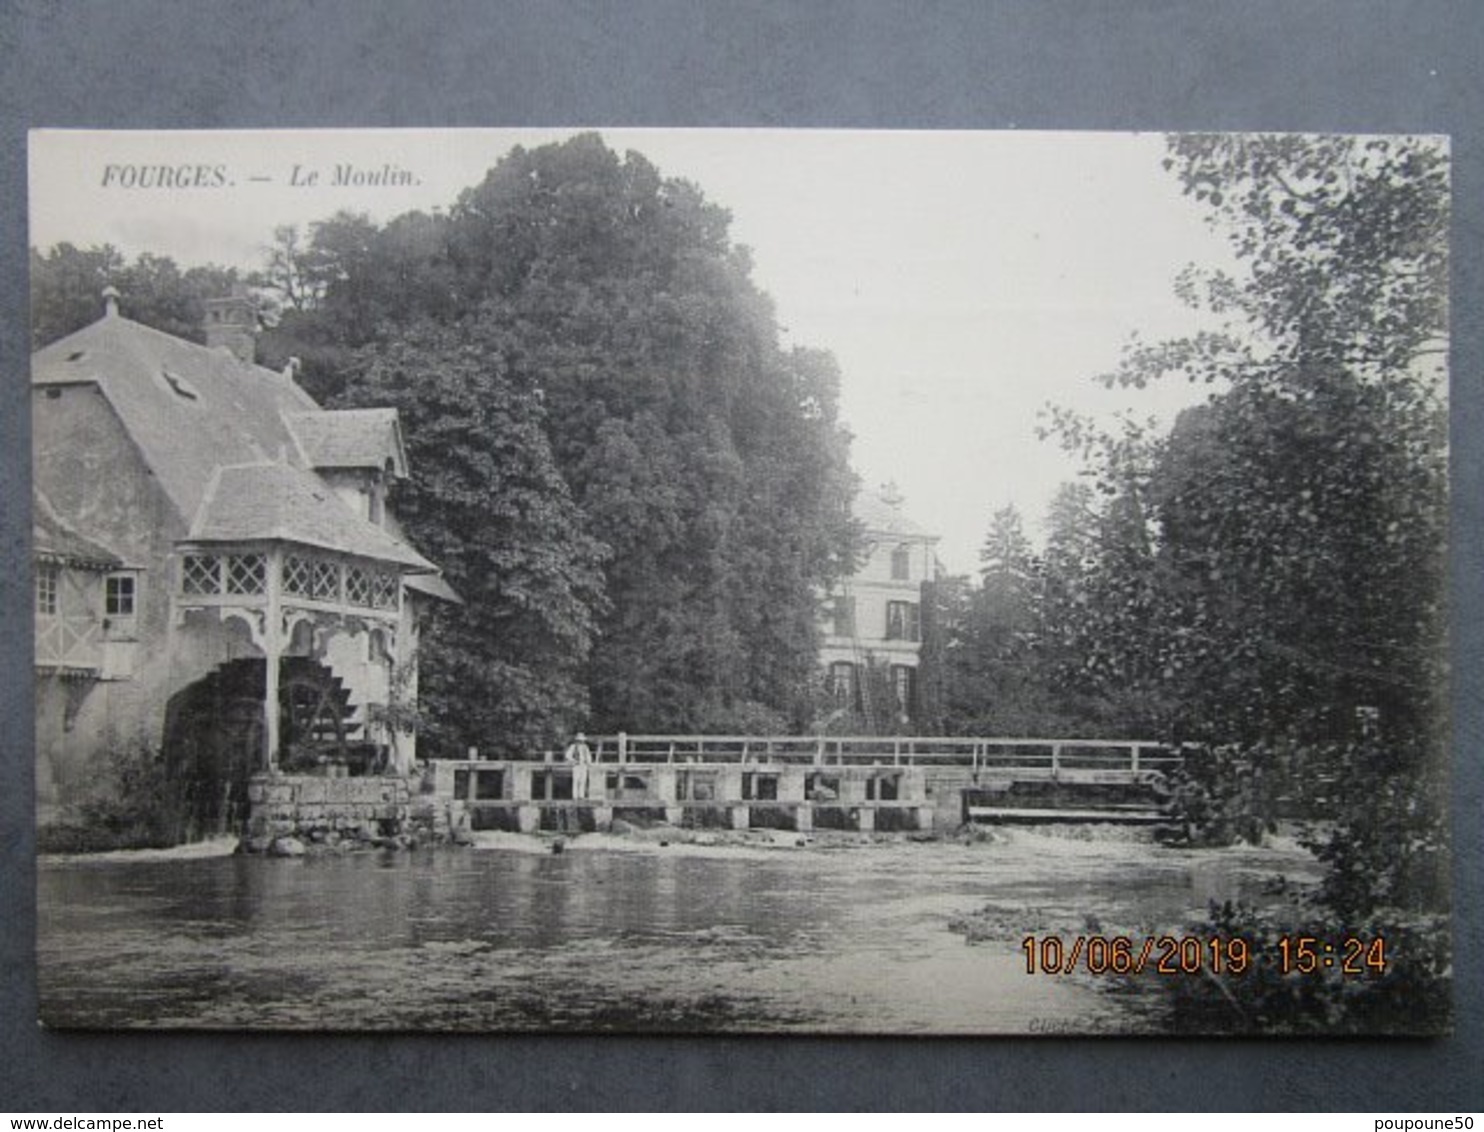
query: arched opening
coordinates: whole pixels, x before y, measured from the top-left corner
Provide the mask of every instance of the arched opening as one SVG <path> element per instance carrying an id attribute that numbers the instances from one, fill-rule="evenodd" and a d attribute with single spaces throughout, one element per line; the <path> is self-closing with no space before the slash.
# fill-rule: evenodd
<path id="1" fill-rule="evenodd" d="M 176 693 L 167 704 L 164 749 L 183 824 L 182 836 L 187 840 L 237 830 L 248 817 L 247 782 L 262 766 L 265 665 L 261 658 L 242 658 L 222 664 L 206 676 Z M 287 773 L 323 772 L 334 766 L 350 773 L 367 770 L 346 688 L 328 667 L 309 657 L 291 656 L 281 659 L 279 679 L 280 742 L 278 764 Z"/>

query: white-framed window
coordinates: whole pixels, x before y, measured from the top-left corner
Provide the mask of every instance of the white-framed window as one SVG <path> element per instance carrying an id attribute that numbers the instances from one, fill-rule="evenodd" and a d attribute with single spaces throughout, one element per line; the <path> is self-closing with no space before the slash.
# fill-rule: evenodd
<path id="1" fill-rule="evenodd" d="M 362 567 L 348 566 L 345 572 L 345 599 L 348 604 L 365 607 L 371 605 L 372 589 L 371 576 Z"/>
<path id="2" fill-rule="evenodd" d="M 312 591 L 310 596 L 315 600 L 337 602 L 341 600 L 341 575 L 338 563 L 321 559 L 315 559 L 312 568 Z"/>
<path id="3" fill-rule="evenodd" d="M 105 580 L 105 615 L 110 618 L 130 619 L 134 617 L 136 611 L 137 589 L 136 577 L 132 574 L 109 574 Z"/>
<path id="4" fill-rule="evenodd" d="M 40 615 L 56 615 L 58 611 L 58 582 L 59 568 L 54 562 L 36 563 L 35 579 L 36 613 Z"/>
<path id="5" fill-rule="evenodd" d="M 235 595 L 260 595 L 266 593 L 267 564 L 265 555 L 261 554 L 230 555 L 226 561 L 226 571 L 227 593 Z"/>
<path id="6" fill-rule="evenodd" d="M 289 554 L 284 557 L 281 570 L 282 589 L 285 595 L 306 598 L 316 601 L 340 603 L 346 598 L 342 583 L 342 569 L 339 561 L 318 557 Z"/>
<path id="7" fill-rule="evenodd" d="M 310 559 L 291 554 L 284 557 L 281 570 L 281 582 L 284 593 L 293 596 L 310 597 L 312 588 L 312 568 Z"/>
<path id="8" fill-rule="evenodd" d="M 136 615 L 140 596 L 138 575 L 131 573 L 114 573 L 106 576 L 104 582 L 104 627 L 106 635 L 113 639 L 132 639 L 136 632 Z"/>
<path id="9" fill-rule="evenodd" d="M 371 603 L 374 608 L 384 610 L 395 610 L 398 605 L 400 578 L 397 573 L 385 571 L 377 571 L 373 577 Z"/>
<path id="10" fill-rule="evenodd" d="M 217 594 L 222 591 L 221 569 L 221 559 L 217 555 L 187 554 L 182 560 L 181 593 L 188 595 L 208 595 Z"/>

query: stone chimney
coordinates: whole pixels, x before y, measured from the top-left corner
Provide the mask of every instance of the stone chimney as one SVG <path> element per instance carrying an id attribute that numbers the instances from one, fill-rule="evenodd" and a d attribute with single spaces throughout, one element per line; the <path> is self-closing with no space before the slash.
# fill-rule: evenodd
<path id="1" fill-rule="evenodd" d="M 256 319 L 251 298 L 242 284 L 234 284 L 230 296 L 205 300 L 205 333 L 207 346 L 213 348 L 224 347 L 240 360 L 250 364 L 255 362 Z"/>

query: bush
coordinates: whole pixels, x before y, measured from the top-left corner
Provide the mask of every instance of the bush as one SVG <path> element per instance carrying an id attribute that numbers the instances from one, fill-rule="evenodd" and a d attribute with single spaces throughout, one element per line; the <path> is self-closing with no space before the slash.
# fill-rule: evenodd
<path id="1" fill-rule="evenodd" d="M 160 848 L 180 843 L 184 826 L 179 797 L 169 781 L 162 756 L 142 741 L 99 754 L 89 766 L 88 785 L 80 799 L 61 822 L 38 831 L 39 852 L 89 852 L 133 848 Z"/>
<path id="2" fill-rule="evenodd" d="M 1447 916 L 1411 914 L 1387 908 L 1361 920 L 1342 920 L 1316 901 L 1300 900 L 1296 906 L 1265 912 L 1243 904 L 1213 905 L 1208 920 L 1191 928 L 1198 935 L 1246 939 L 1253 961 L 1246 973 L 1183 978 L 1174 982 L 1175 1005 L 1172 1029 L 1188 1033 L 1437 1035 L 1451 1028 L 1451 938 Z M 1282 973 L 1278 964 L 1286 940 L 1292 956 L 1298 939 L 1311 936 L 1333 963 L 1318 962 L 1315 971 Z M 1376 940 L 1384 941 L 1384 971 L 1375 971 L 1364 962 Z M 1346 940 L 1356 940 L 1355 968 L 1345 971 Z"/>
<path id="3" fill-rule="evenodd" d="M 1422 741 L 1363 741 L 1301 749 L 1257 747 L 1221 754 L 1196 775 L 1185 776 L 1176 792 L 1190 842 L 1219 843 L 1271 829 L 1273 803 L 1302 780 L 1291 768 L 1306 766 L 1310 803 L 1318 793 L 1331 820 L 1307 833 L 1302 841 L 1326 867 L 1321 881 L 1310 889 L 1289 888 L 1290 903 L 1275 911 L 1259 911 L 1245 905 L 1214 905 L 1207 921 L 1191 928 L 1198 934 L 1245 938 L 1260 962 L 1244 975 L 1181 980 L 1176 989 L 1176 1029 L 1195 1031 L 1437 1034 L 1451 1026 L 1451 951 L 1446 786 L 1437 747 Z M 1309 973 L 1282 974 L 1276 966 L 1282 943 L 1308 936 L 1332 948 L 1333 963 Z M 1384 941 L 1384 971 L 1344 971 L 1345 940 Z"/>

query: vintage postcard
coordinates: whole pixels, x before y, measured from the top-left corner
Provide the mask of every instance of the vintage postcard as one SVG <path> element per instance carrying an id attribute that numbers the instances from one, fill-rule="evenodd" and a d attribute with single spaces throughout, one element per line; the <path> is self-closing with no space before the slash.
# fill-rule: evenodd
<path id="1" fill-rule="evenodd" d="M 39 991 L 44 1025 L 94 1028 L 910 1034 L 1440 1034 L 1452 1027 L 1446 645 L 1449 143 L 1438 136 L 578 130 L 34 132 L 29 139 Z"/>

